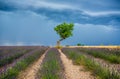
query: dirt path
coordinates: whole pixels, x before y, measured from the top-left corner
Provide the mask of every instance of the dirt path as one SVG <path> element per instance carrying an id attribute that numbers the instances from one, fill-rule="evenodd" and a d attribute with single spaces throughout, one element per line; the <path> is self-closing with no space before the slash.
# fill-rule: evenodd
<path id="1" fill-rule="evenodd" d="M 90 72 L 84 70 L 83 66 L 81 66 L 73 65 L 72 60 L 70 60 L 60 51 L 62 50 L 57 50 L 59 51 L 61 56 L 60 56 L 62 61 L 65 68 L 65 73 L 66 79 L 95 79 L 91 74 Z"/>
<path id="2" fill-rule="evenodd" d="M 42 61 L 44 58 L 49 49 L 46 51 L 45 52 L 36 62 L 35 62 L 24 71 L 21 72 L 20 75 L 19 74 L 17 79 L 35 79 L 36 75 L 36 74 L 38 71 L 42 62 Z"/>

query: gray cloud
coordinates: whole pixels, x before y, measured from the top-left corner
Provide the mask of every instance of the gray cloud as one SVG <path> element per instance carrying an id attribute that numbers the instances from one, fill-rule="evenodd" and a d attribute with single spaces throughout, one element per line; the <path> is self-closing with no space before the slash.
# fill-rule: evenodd
<path id="1" fill-rule="evenodd" d="M 112 1 L 114 0 L 103 0 L 100 1 L 96 0 L 89 2 L 86 0 L 76 0 L 75 2 L 69 1 L 66 0 L 63 4 L 63 0 L 59 1 L 52 0 L 51 2 L 46 0 L 23 0 L 19 1 L 13 0 L 8 0 L 4 1 L 0 1 L 0 10 L 5 11 L 33 11 L 35 13 L 46 16 L 47 17 L 49 18 L 47 19 L 53 19 L 55 21 L 61 22 L 65 21 L 70 22 L 85 23 L 100 24 L 107 25 L 111 24 L 111 21 L 115 20 L 118 26 L 120 23 L 119 24 L 120 16 L 120 12 L 119 10 L 115 11 L 111 8 L 110 12 L 109 10 L 104 11 L 104 10 L 102 12 L 98 7 L 96 7 L 95 6 L 98 6 L 97 5 L 103 8 L 103 10 L 105 6 L 106 8 L 110 9 L 108 7 L 118 5 L 116 4 L 120 2 L 116 0 Z M 90 8 L 87 9 L 84 9 L 86 5 Z M 90 6 L 92 5 L 94 6 L 94 8 L 93 8 Z M 97 8 L 99 9 L 96 10 L 95 8 Z M 94 9 L 94 11 L 92 10 L 91 9 Z M 99 10 L 100 10 L 100 11 L 96 11 Z M 109 3 L 107 2 L 109 1 Z M 118 6 L 117 8 L 119 8 Z M 77 4 L 78 3 L 80 4 Z"/>

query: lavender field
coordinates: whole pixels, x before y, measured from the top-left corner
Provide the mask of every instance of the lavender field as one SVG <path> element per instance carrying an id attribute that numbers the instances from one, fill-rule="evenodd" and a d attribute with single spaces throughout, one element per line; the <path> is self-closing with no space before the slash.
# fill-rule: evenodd
<path id="1" fill-rule="evenodd" d="M 72 78 L 79 79 L 120 79 L 120 48 L 110 48 L 88 47 L 87 48 L 83 46 L 77 47 L 62 47 L 61 49 L 57 49 L 56 47 L 35 46 L 1 46 L 0 49 L 0 79 L 74 79 Z"/>

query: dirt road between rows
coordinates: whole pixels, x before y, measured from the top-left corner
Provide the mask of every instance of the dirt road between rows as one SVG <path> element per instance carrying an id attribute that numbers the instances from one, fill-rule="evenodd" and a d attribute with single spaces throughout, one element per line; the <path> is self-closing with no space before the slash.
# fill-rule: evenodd
<path id="1" fill-rule="evenodd" d="M 19 74 L 17 79 L 35 79 L 37 73 L 40 68 L 42 62 L 45 56 L 49 49 L 47 50 L 46 50 L 44 54 L 35 62 L 29 67 L 24 71 L 23 71 Z"/>
<path id="2" fill-rule="evenodd" d="M 65 73 L 66 79 L 95 79 L 94 76 L 92 76 L 90 72 L 84 70 L 84 67 L 82 66 L 73 65 L 72 60 L 70 60 L 62 53 L 60 49 L 57 51 L 59 51 L 61 56 L 60 56 L 62 61 L 65 68 Z"/>

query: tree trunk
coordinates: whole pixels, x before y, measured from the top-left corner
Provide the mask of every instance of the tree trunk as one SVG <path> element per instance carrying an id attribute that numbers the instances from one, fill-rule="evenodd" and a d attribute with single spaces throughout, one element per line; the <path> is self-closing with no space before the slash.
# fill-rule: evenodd
<path id="1" fill-rule="evenodd" d="M 57 48 L 61 49 L 59 48 L 61 48 L 60 43 L 63 39 L 62 37 L 61 39 L 57 41 Z"/>
<path id="2" fill-rule="evenodd" d="M 57 45 L 59 48 L 60 44 L 60 40 L 57 41 Z"/>

